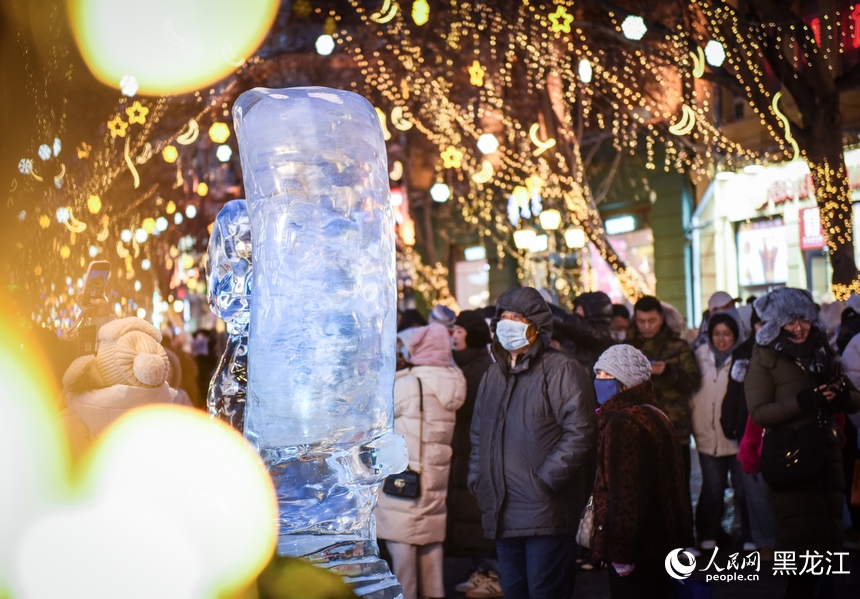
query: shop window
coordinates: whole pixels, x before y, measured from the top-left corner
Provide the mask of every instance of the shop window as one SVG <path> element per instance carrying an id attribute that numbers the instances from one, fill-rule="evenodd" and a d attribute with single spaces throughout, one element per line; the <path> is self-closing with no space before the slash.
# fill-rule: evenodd
<path id="1" fill-rule="evenodd" d="M 460 261 L 456 262 L 454 267 L 455 281 L 455 297 L 462 310 L 482 308 L 488 305 L 489 299 L 489 265 L 485 257 L 480 259 Z"/>
<path id="2" fill-rule="evenodd" d="M 737 231 L 737 247 L 739 284 L 742 296 L 757 295 L 772 288 L 786 284 L 788 280 L 788 247 L 784 223 L 782 217 L 739 223 Z"/>

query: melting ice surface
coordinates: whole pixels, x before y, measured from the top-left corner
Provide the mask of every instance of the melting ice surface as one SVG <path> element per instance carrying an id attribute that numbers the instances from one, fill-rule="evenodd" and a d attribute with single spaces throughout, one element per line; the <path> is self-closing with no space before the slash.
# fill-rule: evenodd
<path id="1" fill-rule="evenodd" d="M 351 92 L 321 88 L 256 89 L 246 92 L 238 99 L 233 111 L 242 162 L 253 241 L 253 287 L 249 349 L 248 397 L 245 415 L 245 434 L 266 461 L 278 492 L 281 526 L 280 554 L 309 556 L 316 562 L 336 566 L 347 561 L 358 594 L 379 598 L 400 596 L 399 586 L 377 557 L 372 509 L 383 477 L 406 468 L 406 451 L 402 438 L 392 433 L 396 319 L 393 219 L 389 198 L 386 150 L 374 108 L 367 100 Z"/>
<path id="2" fill-rule="evenodd" d="M 214 313 L 225 321 L 228 334 L 227 346 L 210 384 L 207 399 L 207 404 L 210 415 L 223 420 L 241 432 L 244 427 L 244 415 L 247 387 L 247 360 L 248 326 L 250 318 L 250 299 L 252 275 L 251 258 L 251 227 L 245 200 L 232 200 L 224 206 L 215 219 L 208 248 L 208 267 L 207 276 L 209 304 Z"/>

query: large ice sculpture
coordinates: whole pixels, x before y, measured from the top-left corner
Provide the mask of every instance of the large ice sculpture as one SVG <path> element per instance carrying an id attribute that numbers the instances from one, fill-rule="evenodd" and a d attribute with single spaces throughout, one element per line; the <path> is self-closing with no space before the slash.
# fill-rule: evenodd
<path id="1" fill-rule="evenodd" d="M 226 203 L 217 216 L 212 229 L 208 250 L 208 269 L 207 276 L 209 304 L 214 314 L 225 321 L 228 335 L 227 345 L 209 387 L 207 402 L 210 415 L 225 421 L 240 432 L 244 430 L 244 415 L 247 386 L 247 360 L 248 330 L 250 318 L 251 264 L 251 228 L 245 200 L 234 200 Z"/>
<path id="2" fill-rule="evenodd" d="M 273 476 L 280 506 L 279 554 L 306 557 L 347 577 L 358 595 L 383 599 L 400 596 L 400 587 L 378 555 L 372 511 L 383 478 L 406 468 L 406 448 L 401 436 L 393 434 L 393 385 L 395 366 L 396 300 L 393 219 L 389 198 L 386 150 L 374 107 L 355 93 L 323 88 L 255 89 L 240 95 L 233 112 L 242 163 L 253 242 L 253 288 L 249 345 L 248 397 L 245 415 L 245 435 L 257 448 Z"/>

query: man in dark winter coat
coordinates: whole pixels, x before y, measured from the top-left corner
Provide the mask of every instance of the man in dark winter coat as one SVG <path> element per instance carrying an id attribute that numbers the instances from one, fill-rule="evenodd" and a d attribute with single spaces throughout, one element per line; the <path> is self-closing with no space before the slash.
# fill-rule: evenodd
<path id="1" fill-rule="evenodd" d="M 454 360 L 465 376 L 467 384 L 466 401 L 457 411 L 452 446 L 453 452 L 449 481 L 447 531 L 445 546 L 446 555 L 489 556 L 495 552 L 495 544 L 490 540 L 484 538 L 482 533 L 481 514 L 475 499 L 468 491 L 467 484 L 471 448 L 470 429 L 476 399 L 481 380 L 492 363 L 489 352 L 490 334 L 489 328 L 480 312 L 465 309 L 457 317 L 452 329 L 453 349 Z"/>
<path id="2" fill-rule="evenodd" d="M 596 444 L 596 402 L 590 377 L 574 360 L 549 349 L 554 318 L 548 306 L 535 288 L 520 288 L 507 291 L 497 300 L 493 353 L 497 361 L 487 372 L 479 390 L 471 427 L 472 448 L 468 486 L 476 496 L 482 512 L 485 535 L 496 539 L 502 586 L 506 599 L 537 597 L 568 599 L 573 594 L 575 578 L 576 530 L 593 481 Z"/>
<path id="3" fill-rule="evenodd" d="M 604 292 L 584 292 L 574 300 L 574 314 L 560 314 L 555 310 L 554 331 L 555 337 L 559 340 L 564 351 L 574 357 L 590 374 L 597 359 L 602 353 L 616 342 L 613 337 L 610 330 L 613 311 L 611 300 Z"/>
<path id="4" fill-rule="evenodd" d="M 663 306 L 656 297 L 646 296 L 637 301 L 634 307 L 634 319 L 629 344 L 642 352 L 652 362 L 652 381 L 658 408 L 668 415 L 673 424 L 684 452 L 685 466 L 688 482 L 690 475 L 690 458 L 689 454 L 690 436 L 692 432 L 691 399 L 700 384 L 700 371 L 694 354 L 689 344 L 672 331 L 665 322 Z"/>

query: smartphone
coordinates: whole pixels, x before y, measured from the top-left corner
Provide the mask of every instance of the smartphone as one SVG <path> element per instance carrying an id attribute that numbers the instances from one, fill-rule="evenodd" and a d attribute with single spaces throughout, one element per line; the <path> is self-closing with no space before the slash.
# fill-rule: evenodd
<path id="1" fill-rule="evenodd" d="M 106 286 L 110 275 L 111 266 L 109 262 L 105 261 L 93 261 L 89 265 L 85 276 L 81 302 L 84 309 L 91 305 L 93 300 L 104 298 Z"/>

